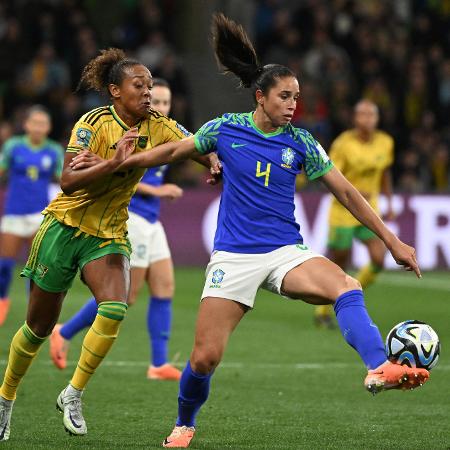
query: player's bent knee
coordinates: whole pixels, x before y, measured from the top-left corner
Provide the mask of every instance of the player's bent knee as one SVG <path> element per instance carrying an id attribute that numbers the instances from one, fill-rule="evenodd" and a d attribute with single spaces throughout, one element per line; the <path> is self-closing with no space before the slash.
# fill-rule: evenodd
<path id="1" fill-rule="evenodd" d="M 153 284 L 152 288 L 152 292 L 156 297 L 165 298 L 173 298 L 174 294 L 175 286 L 174 281 L 168 280 L 162 280 L 157 284 Z"/>
<path id="2" fill-rule="evenodd" d="M 209 349 L 205 351 L 194 351 L 191 356 L 191 366 L 194 372 L 204 375 L 211 373 L 218 365 L 221 359 L 221 354 L 217 351 Z"/>
<path id="3" fill-rule="evenodd" d="M 356 290 L 362 290 L 362 287 L 359 281 L 349 275 L 345 274 L 345 276 L 343 280 L 342 285 L 338 287 L 337 297 L 338 295 L 338 297 L 345 293 L 349 291 Z"/>

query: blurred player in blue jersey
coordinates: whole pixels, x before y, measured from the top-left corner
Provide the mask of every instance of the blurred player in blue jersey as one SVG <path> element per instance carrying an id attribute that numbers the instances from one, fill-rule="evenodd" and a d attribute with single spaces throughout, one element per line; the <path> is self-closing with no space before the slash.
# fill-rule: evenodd
<path id="1" fill-rule="evenodd" d="M 216 56 L 225 69 L 238 77 L 244 87 L 250 88 L 256 104 L 255 111 L 248 113 L 226 114 L 203 125 L 194 137 L 156 147 L 151 152 L 130 155 L 121 165 L 119 170 L 134 167 L 148 167 L 184 159 L 199 152 L 203 154 L 216 151 L 223 165 L 223 188 L 213 252 L 206 271 L 206 278 L 198 315 L 194 346 L 189 360 L 182 374 L 178 400 L 178 417 L 172 433 L 163 442 L 164 447 L 187 448 L 194 436 L 196 416 L 208 397 L 211 378 L 221 359 L 230 335 L 248 310 L 253 309 L 255 296 L 260 287 L 290 299 L 300 299 L 311 304 L 333 304 L 339 326 L 345 339 L 359 354 L 368 370 L 364 383 L 369 391 L 375 393 L 385 389 L 414 388 L 425 382 L 430 374 L 425 370 L 398 365 L 387 361 L 382 338 L 367 312 L 360 284 L 333 262 L 309 249 L 304 243 L 294 216 L 295 178 L 303 169 L 309 179 L 319 179 L 356 218 L 381 238 L 397 262 L 420 277 L 414 249 L 400 241 L 386 226 L 361 195 L 334 166 L 321 146 L 309 133 L 290 124 L 300 93 L 298 81 L 294 73 L 286 67 L 275 64 L 261 66 L 251 43 L 241 26 L 220 14 L 214 16 L 213 33 Z M 72 169 L 88 167 L 97 156 L 84 152 L 72 160 Z"/>
<path id="2" fill-rule="evenodd" d="M 30 244 L 42 221 L 41 211 L 46 207 L 49 201 L 48 194 L 50 183 L 54 181 L 58 181 L 62 170 L 64 154 L 63 148 L 57 143 L 48 138 L 51 127 L 51 120 L 47 111 L 38 105 L 29 109 L 24 124 L 25 134 L 8 139 L 3 146 L 0 163 L 0 176 L 5 175 L 8 181 L 3 214 L 0 226 L 0 326 L 4 323 L 8 313 L 10 302 L 8 294 L 17 257 L 25 244 Z"/>
<path id="3" fill-rule="evenodd" d="M 167 165 L 148 169 L 137 187 L 136 193 L 132 198 L 129 206 L 128 233 L 132 249 L 130 262 L 131 268 L 131 284 L 128 305 L 134 304 L 145 279 L 151 293 L 147 317 L 147 326 L 150 337 L 152 362 L 147 371 L 148 379 L 179 380 L 182 372 L 168 362 L 168 344 L 171 326 L 172 308 L 172 300 L 174 293 L 174 277 L 172 260 L 164 229 L 159 221 L 160 207 L 160 200 L 164 198 L 173 200 L 182 196 L 182 189 L 174 184 L 163 184 Z M 56 325 L 50 338 L 50 355 L 57 368 L 64 369 L 66 364 L 69 341 L 82 329 L 91 325 L 97 313 L 97 301 L 92 297 L 67 323 Z M 153 79 L 151 107 L 161 113 L 168 116 L 171 106 L 171 92 L 168 83 L 164 80 Z"/>

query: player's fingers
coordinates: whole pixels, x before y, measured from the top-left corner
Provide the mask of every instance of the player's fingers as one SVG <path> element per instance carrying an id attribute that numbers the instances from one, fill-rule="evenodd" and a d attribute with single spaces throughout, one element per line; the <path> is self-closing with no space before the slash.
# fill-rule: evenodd
<path id="1" fill-rule="evenodd" d="M 86 161 L 80 161 L 70 166 L 72 170 L 77 170 L 89 167 L 93 165 Z"/>
<path id="2" fill-rule="evenodd" d="M 210 167 L 210 173 L 213 175 L 219 175 L 221 172 L 222 167 L 220 163 L 221 162 L 218 162 L 214 164 Z"/>
<path id="3" fill-rule="evenodd" d="M 216 185 L 220 183 L 222 179 L 222 178 L 221 174 L 214 174 L 209 178 L 207 179 L 207 183 L 211 185 Z"/>
<path id="4" fill-rule="evenodd" d="M 413 269 L 417 277 L 418 278 L 422 278 L 421 272 L 419 267 L 417 263 L 415 261 L 413 265 L 412 264 L 412 269 Z"/>

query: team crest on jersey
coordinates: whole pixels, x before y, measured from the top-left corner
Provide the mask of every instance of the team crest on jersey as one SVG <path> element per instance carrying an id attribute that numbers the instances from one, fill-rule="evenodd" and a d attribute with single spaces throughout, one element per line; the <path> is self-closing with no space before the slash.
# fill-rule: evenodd
<path id="1" fill-rule="evenodd" d="M 148 136 L 139 136 L 138 141 L 138 147 L 142 148 L 146 148 L 148 140 Z"/>
<path id="2" fill-rule="evenodd" d="M 52 163 L 52 160 L 50 156 L 46 155 L 42 158 L 42 168 L 46 170 L 47 170 L 51 167 Z"/>
<path id="3" fill-rule="evenodd" d="M 282 167 L 290 169 L 294 160 L 295 156 L 294 151 L 289 147 L 282 149 L 282 161 L 285 163 L 280 166 Z"/>
<path id="4" fill-rule="evenodd" d="M 89 130 L 84 128 L 78 128 L 76 132 L 76 145 L 78 145 L 87 148 L 91 139 L 93 133 Z"/>
<path id="5" fill-rule="evenodd" d="M 221 287 L 220 284 L 222 281 L 224 277 L 225 273 L 223 270 L 219 269 L 218 269 L 213 272 L 212 281 L 212 285 L 211 283 L 210 288 L 219 288 Z"/>

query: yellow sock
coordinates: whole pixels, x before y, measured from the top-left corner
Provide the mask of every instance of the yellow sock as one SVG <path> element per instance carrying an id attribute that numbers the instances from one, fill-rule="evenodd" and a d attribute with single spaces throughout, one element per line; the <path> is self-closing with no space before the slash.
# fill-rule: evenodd
<path id="1" fill-rule="evenodd" d="M 99 304 L 97 315 L 92 325 L 85 336 L 82 346 L 81 354 L 70 384 L 75 388 L 79 390 L 83 390 L 98 366 L 109 351 L 117 336 L 120 324 L 124 317 L 127 309 L 126 303 L 110 301 L 112 302 L 103 302 Z"/>
<path id="2" fill-rule="evenodd" d="M 324 316 L 328 317 L 332 315 L 332 311 L 333 309 L 332 305 L 317 305 L 315 308 L 315 316 Z"/>
<path id="3" fill-rule="evenodd" d="M 26 322 L 16 333 L 11 342 L 8 363 L 2 385 L 0 389 L 0 395 L 7 400 L 15 400 L 16 396 L 16 392 L 19 384 L 33 360 L 42 344 L 46 338 L 42 338 L 35 335 Z"/>
<path id="4" fill-rule="evenodd" d="M 382 268 L 372 263 L 370 263 L 365 266 L 357 273 L 356 278 L 360 283 L 363 289 L 367 288 L 369 286 L 374 282 Z"/>

